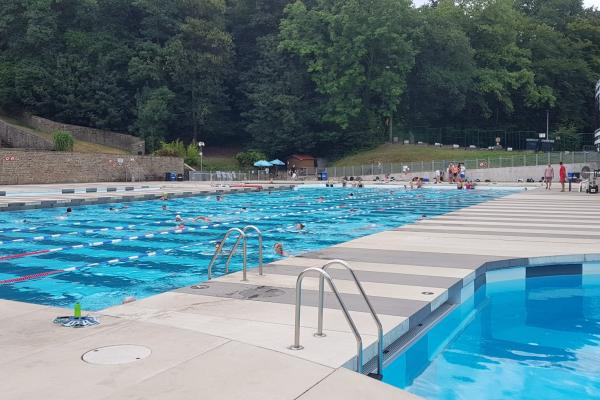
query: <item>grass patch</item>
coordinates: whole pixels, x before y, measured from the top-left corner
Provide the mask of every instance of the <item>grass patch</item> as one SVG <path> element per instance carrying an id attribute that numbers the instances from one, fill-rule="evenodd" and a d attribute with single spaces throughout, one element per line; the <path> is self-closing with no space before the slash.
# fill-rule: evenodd
<path id="1" fill-rule="evenodd" d="M 203 156 L 203 169 L 206 171 L 236 171 L 240 170 L 237 160 L 233 157 L 222 155 L 215 155 L 211 156 Z"/>
<path id="2" fill-rule="evenodd" d="M 399 163 L 421 161 L 443 160 L 452 161 L 461 161 L 467 159 L 509 157 L 521 153 L 516 151 L 510 152 L 498 150 L 464 149 L 455 149 L 447 147 L 437 147 L 426 145 L 415 145 L 385 144 L 372 149 L 344 157 L 332 163 L 332 166 L 341 166 L 364 165 L 381 162 L 382 163 Z"/>
<path id="3" fill-rule="evenodd" d="M 99 144 L 74 139 L 73 152 L 86 153 L 120 154 L 127 154 L 129 153 L 121 149 L 111 147 Z M 0 119 L 23 130 L 47 140 L 51 143 L 53 143 L 53 133 L 48 133 L 33 129 L 22 124 L 19 120 L 9 117 L 1 116 Z"/>

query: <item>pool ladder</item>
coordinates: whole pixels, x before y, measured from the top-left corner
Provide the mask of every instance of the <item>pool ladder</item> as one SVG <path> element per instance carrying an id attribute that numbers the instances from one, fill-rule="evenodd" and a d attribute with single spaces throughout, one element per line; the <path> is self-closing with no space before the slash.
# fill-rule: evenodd
<path id="1" fill-rule="evenodd" d="M 262 233 L 255 225 L 248 225 L 242 229 L 236 228 L 232 228 L 227 231 L 221 241 L 218 245 L 208 267 L 208 279 L 212 279 L 212 268 L 218 257 L 222 252 L 226 241 L 233 233 L 237 233 L 237 239 L 228 256 L 225 267 L 225 273 L 229 273 L 229 268 L 230 262 L 240 243 L 242 241 L 243 274 L 243 281 L 247 281 L 247 232 L 251 230 L 256 232 L 258 237 L 259 253 L 259 263 L 258 267 L 259 271 L 259 275 L 263 276 L 263 240 Z"/>
<path id="2" fill-rule="evenodd" d="M 346 320 L 352 331 L 356 339 L 357 353 L 355 370 L 361 374 L 363 371 L 363 355 L 362 338 L 352 318 L 333 281 L 333 277 L 325 271 L 330 267 L 334 265 L 338 265 L 344 267 L 351 275 L 360 293 L 368 307 L 371 315 L 377 327 L 378 332 L 377 347 L 377 374 L 368 374 L 377 379 L 382 379 L 383 359 L 383 330 L 382 325 L 369 299 L 355 273 L 349 265 L 344 260 L 332 260 L 324 265 L 320 268 L 314 267 L 308 268 L 299 274 L 296 283 L 295 329 L 294 334 L 294 344 L 288 347 L 289 349 L 296 350 L 302 350 L 304 347 L 300 345 L 300 321 L 302 294 L 302 282 L 306 274 L 311 272 L 315 272 L 319 274 L 319 292 L 318 315 L 318 323 L 317 332 L 313 335 L 316 337 L 322 337 L 326 336 L 323 332 L 324 283 L 326 281 L 339 303 Z"/>

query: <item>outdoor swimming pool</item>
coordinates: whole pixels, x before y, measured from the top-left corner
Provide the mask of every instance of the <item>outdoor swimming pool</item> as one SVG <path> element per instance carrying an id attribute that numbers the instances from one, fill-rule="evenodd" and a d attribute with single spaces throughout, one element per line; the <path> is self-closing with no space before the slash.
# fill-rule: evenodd
<path id="1" fill-rule="evenodd" d="M 84 309 L 97 310 L 121 303 L 126 296 L 141 298 L 206 280 L 207 267 L 216 245 L 228 228 L 254 224 L 262 230 L 265 243 L 265 263 L 280 258 L 272 250 L 275 243 L 280 242 L 291 255 L 322 248 L 415 221 L 423 215 L 435 216 L 508 194 L 507 190 L 407 190 L 397 187 L 352 189 L 340 188 L 307 187 L 294 190 L 226 195 L 221 202 L 210 196 L 76 207 L 71 215 L 65 217 L 65 209 L 45 209 L 0 213 L 0 298 L 69 308 L 78 300 Z M 248 267 L 257 266 L 257 240 L 248 239 Z M 212 271 L 217 276 L 224 274 L 224 256 Z M 235 256 L 230 270 L 235 271 L 241 268 L 240 256 Z M 185 220 L 183 229 L 174 221 L 177 214 Z M 211 222 L 191 221 L 197 216 L 209 217 Z M 302 222 L 306 227 L 300 232 L 293 226 Z M 167 204 L 168 210 L 161 210 Z"/>
<path id="2" fill-rule="evenodd" d="M 480 288 L 472 298 L 453 311 L 384 370 L 384 381 L 428 399 L 516 399 L 600 399 L 600 275 L 580 275 L 540 277 L 489 283 Z"/>

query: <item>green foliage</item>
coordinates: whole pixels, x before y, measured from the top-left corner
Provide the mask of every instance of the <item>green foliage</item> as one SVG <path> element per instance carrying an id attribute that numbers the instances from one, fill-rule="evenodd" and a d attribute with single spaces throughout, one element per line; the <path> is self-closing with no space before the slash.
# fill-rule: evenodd
<path id="1" fill-rule="evenodd" d="M 73 137 L 70 132 L 62 131 L 58 131 L 53 133 L 54 150 L 57 151 L 69 152 L 73 151 L 74 141 Z"/>
<path id="2" fill-rule="evenodd" d="M 600 10 L 584 9 L 580 0 L 437 0 L 415 9 L 409 0 L 62 0 L 0 0 L 0 108 L 11 113 L 26 111 L 63 122 L 132 133 L 144 138 L 149 152 L 160 148 L 162 141 L 208 140 L 212 143 L 252 146 L 278 158 L 297 151 L 332 156 L 379 144 L 387 138 L 392 118 L 394 132 L 426 128 L 504 128 L 532 132 L 544 130 L 546 109 L 550 111 L 553 130 L 570 126 L 579 132 L 594 132 L 594 85 L 600 76 Z"/>
<path id="3" fill-rule="evenodd" d="M 572 125 L 566 126 L 561 126 L 554 132 L 554 136 L 556 139 L 556 150 L 565 151 L 575 151 L 581 149 L 581 135 L 577 133 L 576 127 Z"/>
<path id="4" fill-rule="evenodd" d="M 181 140 L 177 140 L 168 143 L 166 142 L 160 142 L 160 149 L 156 150 L 154 155 L 162 156 L 177 157 L 184 158 L 187 153 L 185 144 Z"/>
<path id="5" fill-rule="evenodd" d="M 261 160 L 266 160 L 266 155 L 259 151 L 253 150 L 249 150 L 244 152 L 239 152 L 235 157 L 241 167 L 246 168 L 252 167 L 255 162 Z"/>
<path id="6" fill-rule="evenodd" d="M 196 142 L 192 142 L 186 146 L 181 140 L 176 140 L 168 143 L 166 142 L 160 142 L 160 148 L 153 154 L 161 156 L 178 157 L 183 158 L 185 163 L 192 166 L 196 166 L 200 165 L 200 156 L 198 144 Z"/>

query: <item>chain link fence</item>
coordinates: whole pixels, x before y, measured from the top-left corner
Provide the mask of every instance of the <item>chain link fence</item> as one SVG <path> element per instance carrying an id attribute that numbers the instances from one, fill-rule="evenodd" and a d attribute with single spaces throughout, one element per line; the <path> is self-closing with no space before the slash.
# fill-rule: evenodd
<path id="1" fill-rule="evenodd" d="M 596 152 L 553 152 L 551 153 L 525 153 L 507 157 L 441 160 L 426 161 L 399 163 L 376 163 L 354 166 L 331 167 L 327 168 L 328 176 L 336 178 L 356 176 L 378 175 L 382 176 L 409 172 L 413 173 L 420 172 L 432 172 L 437 170 L 445 171 L 450 163 L 463 163 L 468 170 L 477 169 L 535 166 L 551 164 L 557 164 L 562 161 L 567 164 L 584 163 L 595 161 L 600 161 L 600 153 Z"/>

